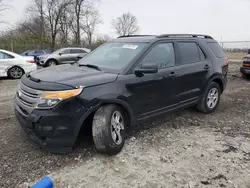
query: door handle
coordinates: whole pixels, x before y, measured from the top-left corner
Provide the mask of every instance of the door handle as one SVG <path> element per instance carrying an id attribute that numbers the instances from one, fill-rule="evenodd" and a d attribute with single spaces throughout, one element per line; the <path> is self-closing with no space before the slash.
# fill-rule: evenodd
<path id="1" fill-rule="evenodd" d="M 205 70 L 212 68 L 208 65 L 205 65 L 204 69 L 207 69 Z"/>
<path id="2" fill-rule="evenodd" d="M 171 72 L 169 75 L 169 77 L 176 77 L 178 74 L 174 72 Z"/>

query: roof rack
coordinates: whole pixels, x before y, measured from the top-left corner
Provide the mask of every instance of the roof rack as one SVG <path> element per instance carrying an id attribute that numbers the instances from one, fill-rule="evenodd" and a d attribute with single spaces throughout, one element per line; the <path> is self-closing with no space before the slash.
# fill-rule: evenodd
<path id="1" fill-rule="evenodd" d="M 208 35 L 196 34 L 161 34 L 163 35 L 158 35 L 157 38 L 162 38 L 177 37 L 190 37 L 197 38 L 197 37 L 209 39 L 213 39 L 212 37 Z"/>
<path id="2" fill-rule="evenodd" d="M 154 35 L 126 35 L 124 36 L 119 36 L 118 38 L 132 37 L 145 37 L 156 36 Z"/>

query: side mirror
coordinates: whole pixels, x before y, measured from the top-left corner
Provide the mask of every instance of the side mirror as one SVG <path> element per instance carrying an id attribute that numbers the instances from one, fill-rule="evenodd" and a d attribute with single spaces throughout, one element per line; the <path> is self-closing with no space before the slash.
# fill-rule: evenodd
<path id="1" fill-rule="evenodd" d="M 59 53 L 60 57 L 63 53 L 61 52 Z"/>
<path id="2" fill-rule="evenodd" d="M 153 63 L 155 64 L 145 64 L 143 65 L 139 68 L 134 71 L 137 76 L 143 76 L 143 74 L 151 74 L 156 73 L 158 72 L 158 68 L 157 64 Z"/>
<path id="3" fill-rule="evenodd" d="M 81 56 L 77 56 L 76 59 L 76 61 L 78 61 L 83 58 Z"/>

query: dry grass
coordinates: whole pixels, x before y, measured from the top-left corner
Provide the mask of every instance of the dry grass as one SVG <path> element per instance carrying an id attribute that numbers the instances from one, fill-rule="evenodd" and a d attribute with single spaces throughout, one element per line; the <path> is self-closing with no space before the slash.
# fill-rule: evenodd
<path id="1" fill-rule="evenodd" d="M 229 52 L 225 52 L 226 57 L 230 60 L 240 60 L 247 54 L 245 53 L 237 53 Z"/>

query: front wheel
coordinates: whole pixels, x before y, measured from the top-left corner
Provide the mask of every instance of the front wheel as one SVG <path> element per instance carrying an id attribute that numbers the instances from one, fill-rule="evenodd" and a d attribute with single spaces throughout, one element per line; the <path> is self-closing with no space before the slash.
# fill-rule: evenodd
<path id="1" fill-rule="evenodd" d="M 207 87 L 197 106 L 197 109 L 202 112 L 207 113 L 211 113 L 215 111 L 219 103 L 220 99 L 221 91 L 220 87 L 217 83 L 213 82 L 211 82 Z"/>
<path id="2" fill-rule="evenodd" d="M 115 155 L 121 151 L 125 142 L 125 134 L 126 136 L 125 130 L 126 120 L 124 114 L 124 113 L 120 107 L 116 105 L 107 105 L 98 109 L 95 114 L 93 119 L 92 130 L 93 138 L 95 145 L 96 149 L 100 152 L 104 154 L 113 155 Z"/>
<path id="3" fill-rule="evenodd" d="M 57 64 L 58 63 L 54 60 L 50 60 L 46 63 L 47 67 L 53 66 L 56 66 Z"/>

